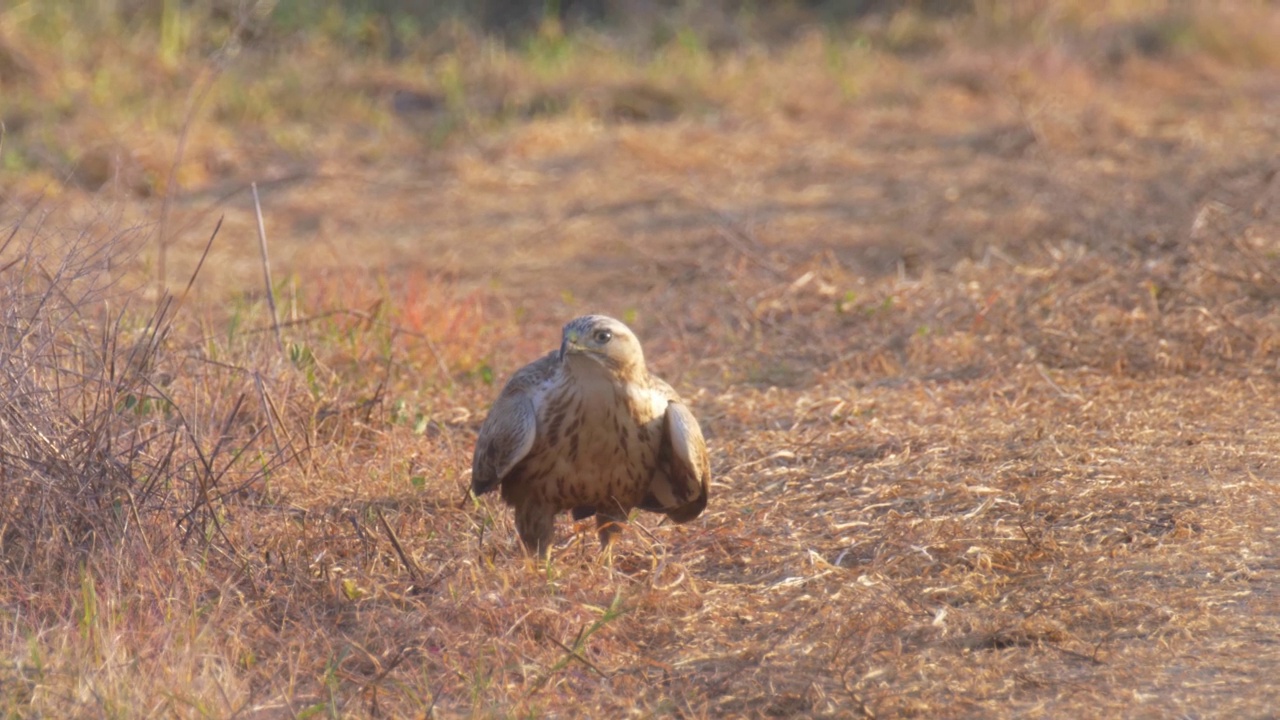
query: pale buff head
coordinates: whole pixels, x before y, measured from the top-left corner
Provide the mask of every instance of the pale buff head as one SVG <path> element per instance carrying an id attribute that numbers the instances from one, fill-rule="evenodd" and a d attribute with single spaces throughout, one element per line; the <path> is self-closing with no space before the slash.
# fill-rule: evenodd
<path id="1" fill-rule="evenodd" d="M 589 315 L 576 318 L 564 326 L 560 355 L 561 362 L 572 362 L 578 358 L 589 359 L 598 363 L 606 369 L 625 376 L 644 371 L 645 365 L 642 347 L 634 334 L 622 321 L 603 315 Z"/>

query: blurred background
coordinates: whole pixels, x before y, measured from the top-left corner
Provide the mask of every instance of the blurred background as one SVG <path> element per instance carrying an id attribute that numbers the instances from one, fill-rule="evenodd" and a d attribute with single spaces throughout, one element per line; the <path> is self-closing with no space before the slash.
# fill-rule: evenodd
<path id="1" fill-rule="evenodd" d="M 817 70 L 828 76 L 831 102 L 879 101 L 877 74 L 902 95 L 923 91 L 898 72 L 905 64 L 949 63 L 970 91 L 1005 85 L 1030 63 L 1061 69 L 1079 65 L 1106 77 L 1129 62 L 1197 58 L 1220 65 L 1258 69 L 1280 63 L 1273 2 L 1202 3 L 1166 0 L 1030 0 L 1010 3 L 985 0 L 488 0 L 307 2 L 303 0 L 33 0 L 0 7 L 0 118 L 6 130 L 0 164 L 0 192 L 45 192 L 63 185 L 94 191 L 109 183 L 137 197 L 156 194 L 175 181 L 190 189 L 244 176 L 245 152 L 279 158 L 313 155 L 329 145 L 343 125 L 358 124 L 375 133 L 397 133 L 390 147 L 434 147 L 540 116 L 588 115 L 607 121 L 643 122 L 726 114 L 753 94 L 752 114 L 786 106 L 785 89 L 762 84 L 753 92 L 733 83 L 755 68 L 801 62 L 801 75 Z M 366 157 L 381 152 L 349 134 L 341 140 Z M 184 155 L 175 175 L 169 165 L 185 127 Z M 1000 54 L 1000 62 L 975 62 L 973 53 Z"/>

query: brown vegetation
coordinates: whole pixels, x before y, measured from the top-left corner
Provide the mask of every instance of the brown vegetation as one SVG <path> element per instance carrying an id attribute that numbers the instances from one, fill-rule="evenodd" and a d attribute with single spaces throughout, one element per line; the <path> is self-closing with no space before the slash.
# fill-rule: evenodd
<path id="1" fill-rule="evenodd" d="M 934 16 L 914 6 L 829 33 L 801 25 L 787 39 L 712 51 L 684 36 L 637 61 L 587 31 L 565 38 L 548 28 L 519 53 L 454 28 L 431 36 L 407 61 L 357 57 L 326 43 L 294 43 L 281 61 L 259 48 L 215 68 L 194 50 L 164 65 L 124 41 L 57 54 L 15 10 L 0 11 L 0 84 L 8 100 L 0 180 L 0 475 L 6 487 L 0 524 L 0 706 L 15 716 L 610 716 L 754 717 L 1263 716 L 1280 706 L 1280 557 L 1277 383 L 1280 343 L 1275 8 L 1251 2 L 1182 6 L 1073 1 L 1006 16 L 991 2 L 960 16 Z M 563 320 L 591 310 L 623 317 L 639 334 L 653 367 L 689 400 L 708 435 L 715 481 L 706 515 L 681 527 L 639 515 L 604 564 L 586 522 L 542 564 L 524 554 L 500 502 L 462 500 L 476 428 L 504 378 L 555 343 Z M 250 180 L 261 190 L 280 324 L 277 342 L 263 285 Z M 167 246 L 166 291 L 155 290 L 160 242 Z M 115 64 L 86 81 L 93 57 Z"/>

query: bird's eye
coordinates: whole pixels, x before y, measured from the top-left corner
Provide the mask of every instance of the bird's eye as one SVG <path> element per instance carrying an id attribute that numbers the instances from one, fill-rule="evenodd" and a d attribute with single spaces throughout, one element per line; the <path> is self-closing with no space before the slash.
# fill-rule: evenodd
<path id="1" fill-rule="evenodd" d="M 594 332 L 593 337 L 596 343 L 602 345 L 607 343 L 612 339 L 613 335 L 611 331 L 603 329 Z"/>

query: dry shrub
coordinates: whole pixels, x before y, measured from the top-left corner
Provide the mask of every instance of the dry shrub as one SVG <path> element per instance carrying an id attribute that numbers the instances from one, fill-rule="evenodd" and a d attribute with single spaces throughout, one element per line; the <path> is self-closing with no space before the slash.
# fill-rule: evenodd
<path id="1" fill-rule="evenodd" d="M 16 691 L 2 696 L 5 707 L 39 707 L 58 715 L 89 702 L 126 712 L 140 704 L 147 691 L 137 678 L 151 676 L 198 696 L 213 693 L 212 676 L 226 674 L 221 662 L 174 656 L 171 647 L 210 648 L 204 633 L 187 634 L 163 619 L 199 612 L 215 616 L 226 610 L 207 594 L 222 583 L 218 560 L 236 551 L 226 529 L 229 502 L 261 488 L 266 477 L 293 457 L 268 432 L 268 413 L 259 411 L 254 374 L 222 364 L 190 361 L 191 347 L 175 352 L 174 328 L 182 302 L 168 293 L 146 308 L 145 293 L 126 280 L 144 229 L 65 232 L 30 211 L 9 226 L 0 250 L 0 474 L 5 486 L 0 557 L 9 580 L 4 590 L 5 632 L 27 639 L 25 651 L 11 658 Z M 218 683 L 218 692 L 236 694 L 234 684 Z"/>
<path id="2" fill-rule="evenodd" d="M 5 497 L 4 560 L 19 575 L 51 573 L 56 577 L 94 553 L 137 534 L 136 518 L 162 508 L 167 491 L 162 472 L 172 459 L 173 430 L 164 428 L 161 399 L 150 387 L 150 372 L 168 324 L 162 310 L 136 327 L 127 327 L 137 319 L 111 278 L 109 263 L 128 242 L 128 233 L 103 239 L 82 231 L 67 238 L 38 224 L 27 228 L 21 221 L 11 226 L 0 253 L 4 261 L 0 284 L 4 328 L 0 358 L 3 369 L 0 468 L 9 487 Z"/>
<path id="3" fill-rule="evenodd" d="M 6 559 L 20 569 L 69 564 L 131 538 L 158 542 L 216 535 L 219 501 L 261 478 L 280 458 L 271 457 L 241 474 L 228 454 L 240 455 L 255 448 L 267 429 L 263 423 L 245 423 L 247 394 L 219 394 L 225 402 L 194 406 L 183 403 L 194 378 L 208 384 L 218 376 L 190 363 L 177 363 L 171 353 L 171 333 L 181 302 L 165 293 L 152 309 L 138 307 L 142 294 L 121 281 L 119 267 L 127 264 L 140 231 L 135 229 L 104 237 L 87 230 L 69 236 L 38 224 L 28 227 L 20 222 L 12 226 L 0 255 L 7 258 L 0 280 L 5 326 L 0 356 L 4 365 L 3 470 L 18 491 L 7 496 L 11 520 L 5 532 Z M 149 539 L 161 517 L 162 536 Z"/>

